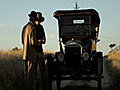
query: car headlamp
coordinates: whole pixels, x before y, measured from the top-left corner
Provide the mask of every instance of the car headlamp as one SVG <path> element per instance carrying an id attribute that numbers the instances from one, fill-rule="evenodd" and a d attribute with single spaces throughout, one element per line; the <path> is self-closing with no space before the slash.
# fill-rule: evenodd
<path id="1" fill-rule="evenodd" d="M 58 55 L 58 59 L 61 63 L 64 59 L 64 54 L 63 53 L 59 53 Z"/>
<path id="2" fill-rule="evenodd" d="M 83 54 L 83 58 L 86 62 L 89 58 L 89 53 L 88 52 L 84 52 Z"/>

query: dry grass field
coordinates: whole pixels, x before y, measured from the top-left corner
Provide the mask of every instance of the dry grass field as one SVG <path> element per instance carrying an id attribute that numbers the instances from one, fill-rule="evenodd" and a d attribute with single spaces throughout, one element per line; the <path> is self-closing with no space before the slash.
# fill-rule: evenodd
<path id="1" fill-rule="evenodd" d="M 22 52 L 21 50 L 19 51 L 0 51 L 0 90 L 23 90 L 24 86 L 24 62 L 22 60 Z"/>
<path id="2" fill-rule="evenodd" d="M 15 50 L 13 51 L 0 51 L 0 90 L 24 90 L 25 82 L 25 72 L 24 72 L 25 70 L 24 61 L 22 61 L 22 50 Z M 53 53 L 54 55 L 54 52 L 50 51 L 45 51 L 45 53 Z"/>
<path id="3" fill-rule="evenodd" d="M 25 76 L 24 69 L 25 71 L 24 61 L 22 61 L 22 50 L 17 50 L 19 51 L 0 51 L 0 90 L 24 90 L 25 82 Z M 116 51 L 118 52 L 111 53 L 107 55 L 106 55 L 104 59 L 106 64 L 105 63 L 108 72 L 111 78 L 114 85 L 119 87 L 118 84 L 119 82 L 120 84 L 120 51 Z M 53 53 L 54 55 L 54 52 L 51 52 L 45 51 L 45 53 Z"/>
<path id="4" fill-rule="evenodd" d="M 111 78 L 113 85 L 117 87 L 120 87 L 119 84 L 120 86 L 120 51 L 117 51 L 113 53 L 110 53 L 104 57 L 107 59 L 105 59 L 106 61 L 106 67 Z"/>

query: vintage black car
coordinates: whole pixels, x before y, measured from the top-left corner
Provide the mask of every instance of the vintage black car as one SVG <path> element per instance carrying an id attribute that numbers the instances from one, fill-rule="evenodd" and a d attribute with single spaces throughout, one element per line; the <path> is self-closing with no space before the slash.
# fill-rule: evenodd
<path id="1" fill-rule="evenodd" d="M 62 79 L 63 80 L 88 80 L 88 81 L 92 80 L 96 80 L 98 84 L 98 88 L 101 89 L 101 83 L 103 75 L 103 57 L 102 52 L 97 52 L 96 46 L 97 48 L 97 42 L 99 42 L 98 35 L 99 31 L 100 19 L 99 15 L 97 11 L 93 9 L 86 9 L 84 10 L 61 10 L 57 11 L 54 13 L 54 17 L 58 20 L 59 30 L 59 41 L 60 51 L 56 52 L 55 55 L 49 55 L 46 59 L 46 73 L 47 78 L 48 90 L 52 90 L 52 81 L 55 80 L 56 80 L 57 89 L 58 88 L 60 88 Z"/>

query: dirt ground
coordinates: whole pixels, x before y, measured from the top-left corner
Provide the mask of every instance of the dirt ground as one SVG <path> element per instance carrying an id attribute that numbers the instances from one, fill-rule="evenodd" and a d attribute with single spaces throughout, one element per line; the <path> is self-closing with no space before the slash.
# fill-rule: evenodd
<path id="1" fill-rule="evenodd" d="M 98 90 L 97 87 L 97 82 L 95 81 L 91 81 L 89 82 L 81 80 L 82 81 L 71 80 L 67 80 L 69 81 L 62 81 L 62 88 L 59 90 Z M 105 56 L 104 61 L 104 78 L 102 80 L 102 90 L 120 90 L 120 88 L 119 88 L 112 84 L 114 83 L 111 81 L 113 81 L 109 75 L 108 72 L 107 68 L 109 68 L 105 66 L 107 66 L 106 63 L 107 65 L 106 61 L 107 62 L 106 58 L 107 59 Z M 53 84 L 53 90 L 57 90 L 55 83 L 54 81 Z"/>

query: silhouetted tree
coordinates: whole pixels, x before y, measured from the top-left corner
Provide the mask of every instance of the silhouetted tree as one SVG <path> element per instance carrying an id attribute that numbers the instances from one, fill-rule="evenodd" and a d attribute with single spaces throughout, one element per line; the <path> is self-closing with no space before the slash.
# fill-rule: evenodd
<path id="1" fill-rule="evenodd" d="M 18 47 L 16 47 L 11 50 L 15 51 L 18 51 L 19 50 Z"/>
<path id="2" fill-rule="evenodd" d="M 110 44 L 109 47 L 112 48 L 117 45 L 115 44 Z"/>

